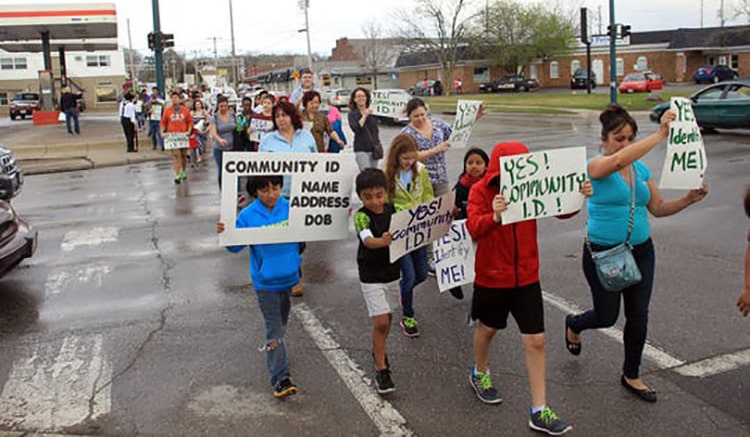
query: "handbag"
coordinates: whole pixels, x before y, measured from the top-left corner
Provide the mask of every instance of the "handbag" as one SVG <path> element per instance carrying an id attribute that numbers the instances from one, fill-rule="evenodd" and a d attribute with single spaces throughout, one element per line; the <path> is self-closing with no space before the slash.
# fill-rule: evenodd
<path id="1" fill-rule="evenodd" d="M 631 198 L 628 222 L 628 231 L 626 241 L 611 248 L 597 252 L 593 251 L 587 234 L 585 241 L 593 260 L 598 278 L 603 288 L 608 291 L 618 292 L 638 283 L 642 280 L 642 276 L 637 264 L 633 256 L 630 242 L 633 226 L 635 202 L 635 180 L 636 176 L 633 168 L 631 164 L 630 177 Z"/>
<path id="2" fill-rule="evenodd" d="M 372 158 L 376 160 L 382 159 L 384 154 L 383 148 L 380 142 L 378 142 L 373 145 L 372 154 Z"/>

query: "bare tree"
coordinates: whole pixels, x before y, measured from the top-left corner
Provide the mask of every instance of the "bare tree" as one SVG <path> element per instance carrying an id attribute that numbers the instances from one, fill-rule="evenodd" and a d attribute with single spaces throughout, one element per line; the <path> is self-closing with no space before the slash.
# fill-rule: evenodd
<path id="1" fill-rule="evenodd" d="M 738 18 L 743 18 L 743 16 L 749 25 L 750 23 L 750 0 L 736 0 L 733 6 L 733 18 L 737 19 Z"/>
<path id="2" fill-rule="evenodd" d="M 383 31 L 381 26 L 374 20 L 370 20 L 362 26 L 362 32 L 365 38 L 365 42 L 361 47 L 361 55 L 367 71 L 372 74 L 374 82 L 374 88 L 378 89 L 377 78 L 378 72 L 384 67 L 386 67 L 389 60 L 390 44 L 383 40 Z"/>
<path id="3" fill-rule="evenodd" d="M 468 28 L 470 21 L 475 14 L 469 10 L 469 0 L 417 0 L 417 5 L 413 11 L 401 11 L 397 17 L 399 22 L 398 35 L 403 46 L 413 52 L 420 52 L 431 51 L 436 55 L 439 66 L 443 73 L 443 83 L 448 84 L 452 83 L 456 65 L 459 60 L 459 52 L 465 48 L 467 42 Z"/>

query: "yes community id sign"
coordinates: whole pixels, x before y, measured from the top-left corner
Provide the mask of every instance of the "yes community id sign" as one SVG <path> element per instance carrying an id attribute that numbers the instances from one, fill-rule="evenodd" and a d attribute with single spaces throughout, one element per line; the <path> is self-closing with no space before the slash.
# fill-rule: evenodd
<path id="1" fill-rule="evenodd" d="M 585 197 L 580 192 L 580 186 L 586 179 L 586 147 L 576 147 L 500 157 L 500 194 L 505 198 L 508 208 L 501 216 L 503 224 L 570 213 L 581 209 Z"/>
<path id="2" fill-rule="evenodd" d="M 392 241 L 389 247 L 390 262 L 394 262 L 405 254 L 430 244 L 444 235 L 449 230 L 453 220 L 452 209 L 454 205 L 455 193 L 451 192 L 440 197 L 435 198 L 427 202 L 397 213 L 392 216 L 389 232 L 392 236 Z"/>
<path id="3" fill-rule="evenodd" d="M 225 152 L 223 156 L 221 205 L 220 220 L 225 223 L 225 231 L 219 235 L 221 246 L 307 241 L 332 240 L 349 238 L 348 229 L 350 198 L 357 169 L 354 154 L 265 153 L 261 152 Z M 237 181 L 239 177 L 250 177 L 260 175 L 283 175 L 284 184 L 289 184 L 289 218 L 285 226 L 236 229 L 237 205 Z"/>
<path id="4" fill-rule="evenodd" d="M 676 114 L 676 120 L 670 123 L 666 156 L 660 182 L 660 188 L 669 189 L 698 189 L 702 185 L 707 167 L 707 159 L 702 137 L 693 112 L 691 101 L 685 98 L 672 97 L 670 109 Z"/>
<path id="5" fill-rule="evenodd" d="M 456 115 L 452 129 L 452 132 L 449 140 L 451 144 L 451 148 L 456 148 L 461 149 L 466 147 L 478 114 L 480 108 L 483 102 L 470 100 L 459 100 L 457 104 Z"/>
<path id="6" fill-rule="evenodd" d="M 386 90 L 375 90 L 371 92 L 371 103 L 370 107 L 373 111 L 373 115 L 392 118 L 401 117 L 405 117 L 405 109 L 407 104 L 411 97 L 407 94 L 394 92 Z"/>
<path id="7" fill-rule="evenodd" d="M 454 220 L 449 230 L 445 235 L 434 242 L 432 246 L 437 282 L 441 293 L 454 287 L 473 283 L 475 276 L 475 252 L 474 243 L 466 227 L 466 220 Z"/>

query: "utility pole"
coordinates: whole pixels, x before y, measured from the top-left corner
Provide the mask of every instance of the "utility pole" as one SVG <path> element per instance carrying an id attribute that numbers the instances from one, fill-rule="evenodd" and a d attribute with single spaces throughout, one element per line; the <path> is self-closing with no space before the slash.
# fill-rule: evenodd
<path id="1" fill-rule="evenodd" d="M 216 41 L 221 38 L 217 37 L 209 37 L 208 39 L 214 40 L 213 41 L 214 61 L 215 75 L 216 81 L 215 86 L 219 86 L 219 81 L 218 60 L 217 48 Z"/>
<path id="2" fill-rule="evenodd" d="M 307 47 L 308 67 L 312 72 L 313 70 L 311 51 L 310 32 L 308 10 L 309 6 L 309 0 L 299 0 L 304 4 L 305 24 L 305 28 L 307 43 Z"/>
<path id="3" fill-rule="evenodd" d="M 152 0 L 152 5 L 153 25 L 155 37 L 154 52 L 155 67 L 156 81 L 159 92 L 163 93 L 164 97 L 169 95 L 166 93 L 163 66 L 162 42 L 160 26 L 159 5 L 159 0 Z"/>
<path id="4" fill-rule="evenodd" d="M 130 24 L 130 20 L 128 17 L 127 22 L 128 35 L 129 51 L 130 75 L 131 80 L 133 83 L 133 89 L 137 91 L 135 74 L 134 67 L 134 57 L 132 44 L 131 29 Z"/>
<path id="5" fill-rule="evenodd" d="M 720 3 L 720 7 L 718 15 L 719 17 L 720 22 L 720 26 L 722 29 L 725 25 L 725 21 L 724 8 L 724 0 L 721 0 Z"/>
<path id="6" fill-rule="evenodd" d="M 610 30 L 609 34 L 610 76 L 610 103 L 615 104 L 617 103 L 616 74 L 616 51 L 617 27 L 615 19 L 615 7 L 614 0 L 609 0 L 609 10 Z"/>
<path id="7" fill-rule="evenodd" d="M 238 83 L 238 78 L 236 61 L 235 42 L 234 26 L 233 15 L 233 11 L 232 0 L 229 0 L 230 29 L 231 41 L 232 70 L 233 81 L 232 82 L 232 86 L 236 91 Z"/>

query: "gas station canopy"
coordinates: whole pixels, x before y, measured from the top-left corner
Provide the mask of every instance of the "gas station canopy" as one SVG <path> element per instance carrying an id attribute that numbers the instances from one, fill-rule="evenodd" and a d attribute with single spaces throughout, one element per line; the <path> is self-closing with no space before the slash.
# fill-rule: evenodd
<path id="1" fill-rule="evenodd" d="M 48 32 L 51 51 L 63 46 L 67 50 L 82 50 L 89 51 L 117 49 L 117 24 L 116 9 L 114 3 L 62 4 L 35 4 L 0 5 L 0 48 L 12 52 L 42 52 L 42 33 Z"/>

